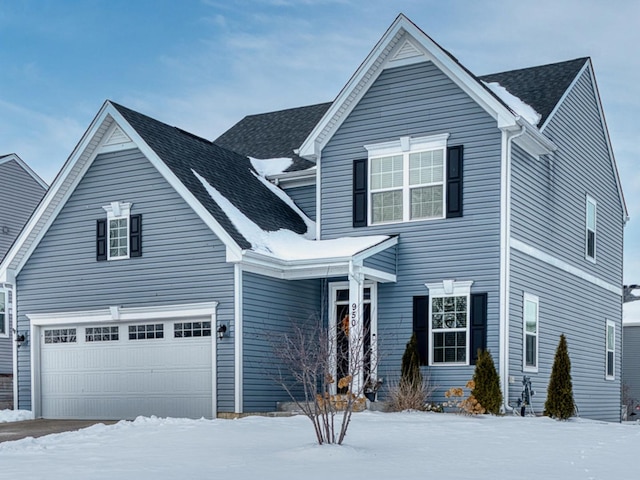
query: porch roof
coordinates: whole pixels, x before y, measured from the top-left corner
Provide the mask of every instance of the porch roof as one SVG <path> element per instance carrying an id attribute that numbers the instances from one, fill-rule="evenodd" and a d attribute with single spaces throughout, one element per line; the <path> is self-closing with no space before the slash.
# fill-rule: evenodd
<path id="1" fill-rule="evenodd" d="M 244 270 L 273 277 L 290 280 L 325 278 L 343 276 L 358 275 L 362 278 L 382 282 L 396 282 L 395 264 L 396 246 L 398 242 L 398 236 L 363 236 L 361 237 L 348 237 L 326 240 L 308 240 L 299 238 L 295 241 L 291 242 L 289 254 L 281 256 L 253 250 L 245 250 L 240 261 Z M 367 260 L 392 248 L 393 261 L 391 268 L 385 268 L 375 262 L 367 264 Z"/>

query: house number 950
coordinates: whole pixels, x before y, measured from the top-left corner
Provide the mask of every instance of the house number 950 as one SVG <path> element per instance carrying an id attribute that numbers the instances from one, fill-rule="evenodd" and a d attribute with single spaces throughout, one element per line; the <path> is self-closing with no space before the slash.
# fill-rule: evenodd
<path id="1" fill-rule="evenodd" d="M 357 322 L 357 305 L 356 303 L 352 303 L 351 308 L 351 322 L 353 327 L 355 327 Z"/>

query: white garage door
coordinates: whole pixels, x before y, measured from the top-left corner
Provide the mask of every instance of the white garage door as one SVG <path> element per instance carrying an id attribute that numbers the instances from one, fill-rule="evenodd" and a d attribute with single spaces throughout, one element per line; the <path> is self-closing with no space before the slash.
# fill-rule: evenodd
<path id="1" fill-rule="evenodd" d="M 212 346 L 211 321 L 204 320 L 148 321 L 140 323 L 44 326 L 40 329 L 40 383 L 42 414 L 43 418 L 76 419 L 130 419 L 143 415 L 201 418 L 213 416 L 212 387 Z"/>

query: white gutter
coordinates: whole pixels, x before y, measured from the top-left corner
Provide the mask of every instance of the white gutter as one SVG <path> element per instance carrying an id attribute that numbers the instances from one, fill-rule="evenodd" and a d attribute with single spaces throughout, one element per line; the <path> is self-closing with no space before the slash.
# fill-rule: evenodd
<path id="1" fill-rule="evenodd" d="M 521 129 L 517 132 L 502 130 L 501 184 L 500 235 L 500 280 L 499 313 L 500 322 L 499 329 L 500 346 L 499 353 L 499 373 L 502 385 L 503 399 L 503 406 L 506 411 L 513 410 L 509 405 L 509 369 L 508 365 L 509 359 L 509 301 L 508 303 L 510 284 L 510 249 L 509 245 L 511 221 L 511 157 L 513 140 L 524 135 L 527 130 L 525 126 L 521 124 Z"/>

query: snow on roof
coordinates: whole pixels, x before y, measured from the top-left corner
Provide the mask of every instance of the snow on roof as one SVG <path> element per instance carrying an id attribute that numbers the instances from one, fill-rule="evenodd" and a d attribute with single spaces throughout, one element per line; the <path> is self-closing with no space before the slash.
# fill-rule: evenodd
<path id="1" fill-rule="evenodd" d="M 293 159 L 285 157 L 266 159 L 260 159 L 249 157 L 252 165 L 260 176 L 264 177 L 281 174 L 293 164 Z"/>
<path id="2" fill-rule="evenodd" d="M 298 234 L 289 230 L 281 229 L 277 231 L 265 231 L 248 218 L 226 198 L 212 186 L 192 168 L 192 172 L 201 183 L 211 197 L 225 213 L 238 231 L 252 246 L 252 251 L 285 261 L 306 260 L 320 260 L 324 259 L 349 257 L 391 238 L 387 236 L 381 235 L 361 237 L 347 237 L 335 239 L 318 241 L 314 240 L 315 223 L 306 217 L 286 194 L 266 180 L 258 176 L 271 190 L 295 209 L 302 217 L 309 227 L 306 235 Z"/>
<path id="3" fill-rule="evenodd" d="M 538 124 L 542 116 L 529 105 L 523 102 L 522 100 L 508 92 L 506 88 L 496 82 L 485 82 L 481 82 L 486 86 L 504 102 L 513 112 L 522 117 L 535 127 Z"/>

